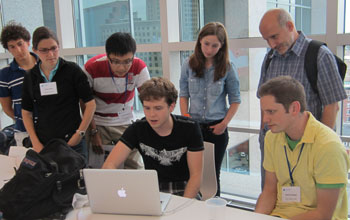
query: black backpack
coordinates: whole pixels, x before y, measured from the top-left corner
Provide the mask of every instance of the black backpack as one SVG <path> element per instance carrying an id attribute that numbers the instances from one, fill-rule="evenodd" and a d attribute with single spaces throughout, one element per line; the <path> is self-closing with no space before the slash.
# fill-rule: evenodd
<path id="1" fill-rule="evenodd" d="M 304 66 L 307 75 L 308 81 L 309 81 L 312 88 L 315 93 L 318 94 L 317 83 L 318 72 L 317 67 L 317 57 L 319 49 L 322 45 L 328 46 L 327 45 L 327 44 L 323 42 L 312 40 L 309 44 L 305 55 Z M 338 70 L 338 72 L 343 82 L 344 82 L 345 74 L 346 74 L 347 66 L 342 59 L 341 59 L 337 56 L 333 54 L 335 58 L 337 64 Z M 266 72 L 272 59 L 272 56 L 273 50 L 270 50 L 267 56 L 267 58 L 265 64 L 265 72 Z"/>
<path id="2" fill-rule="evenodd" d="M 34 219 L 46 217 L 56 213 L 67 213 L 72 207 L 72 200 L 74 193 L 78 191 L 79 187 L 79 182 L 82 180 L 81 169 L 85 167 L 85 162 L 84 157 L 69 147 L 66 142 L 60 139 L 52 139 L 39 154 L 33 150 L 28 150 L 25 157 L 15 175 L 0 191 L 0 211 L 3 212 L 3 217 L 7 219 L 13 219 L 17 220 L 26 219 Z"/>

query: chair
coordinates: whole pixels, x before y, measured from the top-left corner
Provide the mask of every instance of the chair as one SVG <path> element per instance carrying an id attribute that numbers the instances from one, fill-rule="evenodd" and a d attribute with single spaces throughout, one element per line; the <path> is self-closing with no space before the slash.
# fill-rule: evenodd
<path id="1" fill-rule="evenodd" d="M 210 198 L 214 197 L 217 191 L 217 187 L 216 174 L 215 165 L 214 148 L 214 144 L 208 142 L 204 142 L 204 160 L 203 169 L 202 182 L 200 187 L 200 191 L 202 195 L 202 200 L 204 201 Z"/>

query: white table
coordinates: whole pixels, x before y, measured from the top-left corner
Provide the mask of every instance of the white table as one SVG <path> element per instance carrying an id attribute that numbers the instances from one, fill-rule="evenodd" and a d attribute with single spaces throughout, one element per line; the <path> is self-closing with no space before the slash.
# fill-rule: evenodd
<path id="1" fill-rule="evenodd" d="M 114 219 L 123 220 L 186 220 L 190 219 L 197 220 L 209 220 L 208 211 L 206 207 L 205 202 L 192 199 L 189 199 L 177 196 L 172 196 L 163 216 L 146 216 L 124 215 L 117 215 L 95 214 L 91 213 L 91 209 L 88 207 L 72 211 L 67 215 L 66 220 L 116 220 Z M 14 157 L 0 156 L 0 189 L 14 174 L 14 167 L 18 166 L 20 162 L 25 154 L 25 150 L 19 153 L 14 153 Z M 225 217 L 223 220 L 268 220 L 281 219 L 275 217 L 269 216 L 234 208 L 226 207 L 225 210 Z"/>
<path id="2" fill-rule="evenodd" d="M 164 215 L 160 216 L 146 216 L 124 215 L 118 215 L 96 214 L 91 213 L 91 209 L 89 207 L 85 207 L 81 209 L 71 211 L 67 216 L 65 220 L 116 220 L 114 219 L 123 220 L 193 220 L 209 220 L 208 210 L 206 209 L 205 202 L 201 201 L 193 200 L 177 196 L 172 196 L 167 207 Z M 276 220 L 281 218 L 271 217 L 273 216 L 264 215 L 229 207 L 226 207 L 225 212 L 225 218 L 222 220 Z"/>

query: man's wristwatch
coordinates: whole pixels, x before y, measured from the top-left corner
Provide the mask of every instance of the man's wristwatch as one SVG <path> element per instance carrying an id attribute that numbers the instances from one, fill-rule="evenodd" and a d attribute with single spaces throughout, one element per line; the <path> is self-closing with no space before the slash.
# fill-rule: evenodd
<path id="1" fill-rule="evenodd" d="M 78 136 L 84 137 L 86 132 L 81 130 L 76 130 L 76 132 L 80 135 Z"/>
<path id="2" fill-rule="evenodd" d="M 98 133 L 98 129 L 96 127 L 95 129 L 91 129 L 90 134 L 92 136 L 96 135 Z"/>

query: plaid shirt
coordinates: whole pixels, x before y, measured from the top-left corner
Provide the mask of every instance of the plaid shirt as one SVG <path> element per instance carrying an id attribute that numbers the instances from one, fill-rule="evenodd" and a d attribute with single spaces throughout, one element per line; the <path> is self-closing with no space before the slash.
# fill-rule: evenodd
<path id="1" fill-rule="evenodd" d="M 299 31 L 299 37 L 291 48 L 283 55 L 281 55 L 275 50 L 272 55 L 272 59 L 267 71 L 265 71 L 266 56 L 262 66 L 259 87 L 268 80 L 281 75 L 289 75 L 303 84 L 305 90 L 307 102 L 307 109 L 315 116 L 317 120 L 321 119 L 323 108 L 326 105 L 340 101 L 348 97 L 347 96 L 342 81 L 340 77 L 335 59 L 331 51 L 327 47 L 323 46 L 320 48 L 317 59 L 318 76 L 317 87 L 319 92 L 319 96 L 313 91 L 307 77 L 304 67 L 305 54 L 308 46 L 311 39 L 305 37 L 303 33 Z"/>

